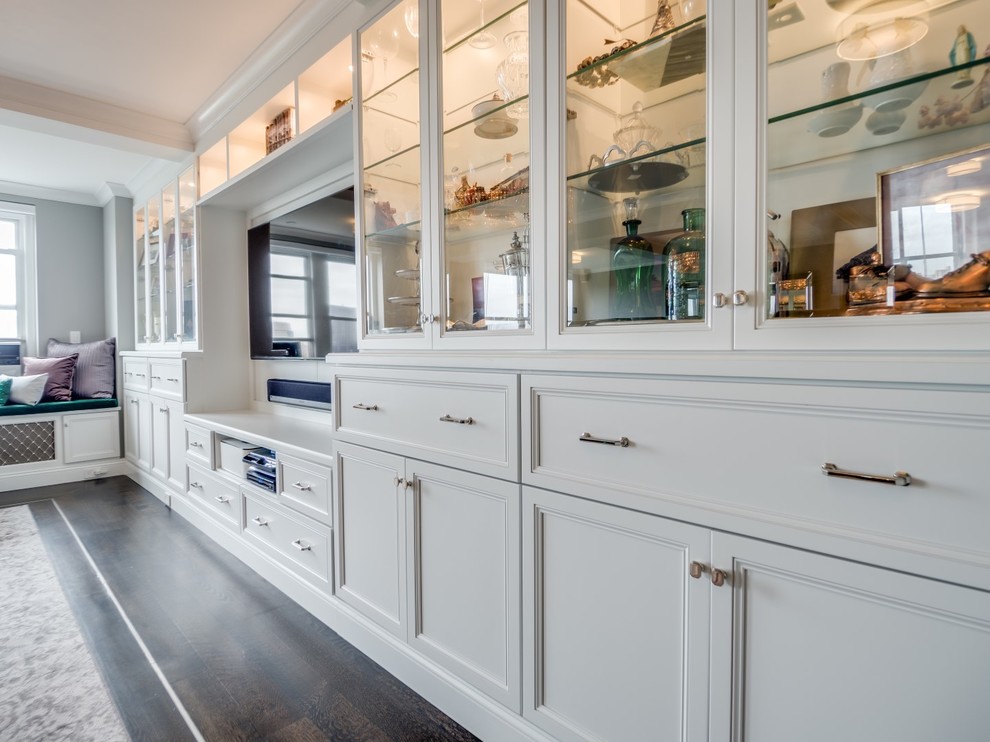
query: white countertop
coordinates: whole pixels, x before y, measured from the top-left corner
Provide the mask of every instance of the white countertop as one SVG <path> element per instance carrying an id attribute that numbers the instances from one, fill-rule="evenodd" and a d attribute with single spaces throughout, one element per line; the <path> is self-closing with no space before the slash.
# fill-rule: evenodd
<path id="1" fill-rule="evenodd" d="M 332 424 L 302 420 L 287 416 L 249 410 L 228 412 L 185 414 L 184 419 L 189 423 L 282 453 L 293 455 L 322 464 L 333 466 L 332 440 Z"/>

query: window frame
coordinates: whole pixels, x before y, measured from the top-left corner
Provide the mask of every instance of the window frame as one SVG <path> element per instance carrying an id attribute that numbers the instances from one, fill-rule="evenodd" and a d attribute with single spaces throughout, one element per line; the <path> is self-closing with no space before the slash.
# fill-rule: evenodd
<path id="1" fill-rule="evenodd" d="M 15 222 L 15 246 L 13 250 L 0 248 L 4 254 L 13 254 L 15 260 L 17 301 L 14 305 L 2 304 L 0 307 L 14 309 L 17 317 L 17 336 L 8 338 L 0 337 L 4 341 L 19 341 L 22 346 L 22 355 L 37 355 L 38 330 L 37 283 L 37 237 L 36 230 L 37 218 L 35 205 L 14 202 L 0 201 L 0 220 Z"/>

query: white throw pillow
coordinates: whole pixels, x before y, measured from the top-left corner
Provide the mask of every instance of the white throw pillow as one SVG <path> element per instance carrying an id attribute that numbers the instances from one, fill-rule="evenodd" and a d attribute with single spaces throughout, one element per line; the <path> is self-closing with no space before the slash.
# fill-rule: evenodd
<path id="1" fill-rule="evenodd" d="M 12 377 L 12 383 L 8 403 L 15 404 L 24 404 L 32 406 L 37 405 L 43 395 L 48 376 L 47 372 L 42 374 Z"/>

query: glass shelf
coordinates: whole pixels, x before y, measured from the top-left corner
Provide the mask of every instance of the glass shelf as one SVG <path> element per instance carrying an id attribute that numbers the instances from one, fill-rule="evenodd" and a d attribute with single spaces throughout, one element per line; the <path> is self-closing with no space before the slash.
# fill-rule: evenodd
<path id="1" fill-rule="evenodd" d="M 706 16 L 701 16 L 690 21 L 568 74 L 566 80 L 587 87 L 603 87 L 624 78 L 644 93 L 675 83 L 690 76 L 705 73 Z M 593 84 L 597 77 L 603 85 Z"/>
<path id="2" fill-rule="evenodd" d="M 771 170 L 885 146 L 951 131 L 959 131 L 990 122 L 990 106 L 977 112 L 966 111 L 965 120 L 952 127 L 945 122 L 930 127 L 938 108 L 937 101 L 954 102 L 957 97 L 964 104 L 979 86 L 974 84 L 960 93 L 951 87 L 960 70 L 978 66 L 990 71 L 990 58 L 982 58 L 971 63 L 920 74 L 892 84 L 876 87 L 813 106 L 788 112 L 769 118 L 773 141 L 792 145 L 769 148 L 769 166 Z"/>
<path id="3" fill-rule="evenodd" d="M 411 242 L 416 241 L 420 239 L 420 221 L 416 221 L 408 223 L 400 224 L 388 229 L 378 231 L 370 232 L 366 235 L 368 240 L 373 240 L 387 244 L 403 245 L 407 245 Z"/>
<path id="4" fill-rule="evenodd" d="M 418 143 L 403 150 L 368 165 L 364 168 L 366 176 L 376 176 L 404 182 L 413 185 L 419 185 L 420 147 Z"/>
<path id="5" fill-rule="evenodd" d="M 417 112 L 419 105 L 419 93 L 418 68 L 414 68 L 383 88 L 376 91 L 363 100 L 363 104 L 366 108 L 407 120 L 410 111 Z"/>
<path id="6" fill-rule="evenodd" d="M 470 42 L 471 38 L 480 33 L 485 32 L 494 33 L 496 27 L 504 21 L 511 21 L 513 14 L 528 6 L 528 2 L 512 3 L 508 9 L 492 12 L 492 8 L 498 4 L 505 5 L 507 3 L 498 3 L 493 0 L 486 0 L 485 12 L 487 21 L 482 26 L 476 21 L 478 9 L 473 3 L 468 2 L 462 3 L 458 10 L 462 11 L 468 11 L 470 20 L 466 22 L 457 18 L 449 25 L 458 26 L 465 29 L 452 34 L 456 40 L 443 48 L 444 54 L 457 50 Z M 445 8 L 445 19 L 450 13 L 450 8 Z"/>

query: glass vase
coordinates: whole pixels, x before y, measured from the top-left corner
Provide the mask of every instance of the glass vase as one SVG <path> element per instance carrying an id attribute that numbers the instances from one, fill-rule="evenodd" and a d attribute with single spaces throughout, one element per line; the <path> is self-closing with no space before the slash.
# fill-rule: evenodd
<path id="1" fill-rule="evenodd" d="M 657 317 L 657 311 L 652 292 L 652 283 L 654 272 L 655 255 L 650 242 L 638 234 L 638 228 L 641 222 L 638 218 L 630 218 L 622 222 L 627 234 L 617 242 L 611 255 L 611 266 L 615 281 L 611 313 L 615 319 L 644 319 Z"/>
<path id="2" fill-rule="evenodd" d="M 666 291 L 667 316 L 668 320 L 695 320 L 704 318 L 705 274 L 705 212 L 703 208 L 689 208 L 682 212 L 684 233 L 671 240 L 664 249 L 667 266 Z"/>

